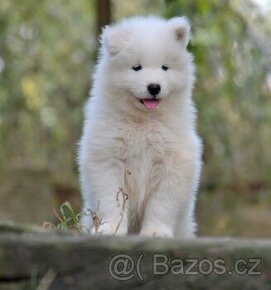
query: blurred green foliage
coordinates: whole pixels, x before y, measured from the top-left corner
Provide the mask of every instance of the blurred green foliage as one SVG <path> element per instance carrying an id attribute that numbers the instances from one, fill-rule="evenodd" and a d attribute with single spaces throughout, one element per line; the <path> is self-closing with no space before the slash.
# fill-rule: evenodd
<path id="1" fill-rule="evenodd" d="M 65 171 L 72 171 L 75 161 L 76 144 L 81 131 L 82 111 L 82 105 L 88 94 L 89 86 L 89 69 L 92 62 L 96 43 L 94 22 L 95 18 L 94 4 L 90 1 L 78 0 L 79 1 L 49 0 L 37 1 L 33 0 L 19 1 L 2 0 L 0 7 L 0 141 L 0 162 L 6 166 L 17 165 L 44 166 L 57 169 L 60 175 Z"/>
<path id="2" fill-rule="evenodd" d="M 167 0 L 166 16 L 171 17 L 177 15 L 187 15 L 192 23 L 192 40 L 189 49 L 194 53 L 197 70 L 197 81 L 194 95 L 199 113 L 199 128 L 204 141 L 204 181 L 212 187 L 234 184 L 240 184 L 271 183 L 271 155 L 269 147 L 271 143 L 271 49 L 271 14 L 270 5 L 263 11 L 252 1 L 201 0 L 197 1 L 175 0 Z"/>

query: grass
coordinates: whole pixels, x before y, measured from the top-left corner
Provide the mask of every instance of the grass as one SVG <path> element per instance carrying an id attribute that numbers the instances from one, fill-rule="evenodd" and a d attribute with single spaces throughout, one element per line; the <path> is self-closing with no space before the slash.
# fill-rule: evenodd
<path id="1" fill-rule="evenodd" d="M 96 212 L 89 208 L 87 211 L 80 213 L 76 213 L 69 201 L 65 201 L 60 207 L 59 212 L 54 209 L 54 213 L 57 221 L 56 223 L 49 222 L 47 221 L 43 222 L 43 227 L 47 229 L 71 230 L 75 231 L 84 232 L 90 232 L 81 222 L 81 217 L 85 215 L 89 216 L 92 220 L 93 225 L 95 234 L 99 234 L 99 228 L 103 223 L 103 222 L 99 215 L 99 201 Z M 116 205 L 120 212 L 120 218 L 115 230 L 114 233 L 116 235 L 122 222 L 123 221 L 124 213 L 129 196 L 128 189 L 128 182 L 127 177 L 131 175 L 131 172 L 125 169 L 124 174 L 124 183 L 122 188 L 121 186 L 116 194 Z"/>
<path id="2" fill-rule="evenodd" d="M 83 226 L 80 221 L 81 216 L 86 214 L 90 215 L 92 213 L 76 213 L 73 208 L 69 201 L 65 201 L 60 207 L 59 212 L 57 212 L 54 208 L 54 213 L 56 217 L 57 221 L 56 223 L 49 222 L 47 221 L 43 222 L 43 227 L 47 229 L 73 230 L 81 232 L 84 230 Z"/>

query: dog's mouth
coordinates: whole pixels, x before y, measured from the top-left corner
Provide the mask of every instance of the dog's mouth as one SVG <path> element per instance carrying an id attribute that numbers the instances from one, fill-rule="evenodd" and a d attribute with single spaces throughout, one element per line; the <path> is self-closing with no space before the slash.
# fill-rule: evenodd
<path id="1" fill-rule="evenodd" d="M 140 99 L 140 101 L 147 109 L 152 110 L 156 109 L 158 107 L 161 100 L 161 99 L 156 98 L 148 99 L 150 98 L 146 98 L 144 99 Z"/>

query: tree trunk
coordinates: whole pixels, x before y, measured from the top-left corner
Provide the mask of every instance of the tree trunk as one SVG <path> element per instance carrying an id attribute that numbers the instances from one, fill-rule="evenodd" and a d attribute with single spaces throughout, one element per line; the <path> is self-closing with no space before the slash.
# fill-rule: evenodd
<path id="1" fill-rule="evenodd" d="M 97 33 L 98 35 L 101 33 L 102 27 L 109 24 L 111 21 L 111 1 L 109 0 L 97 0 Z"/>

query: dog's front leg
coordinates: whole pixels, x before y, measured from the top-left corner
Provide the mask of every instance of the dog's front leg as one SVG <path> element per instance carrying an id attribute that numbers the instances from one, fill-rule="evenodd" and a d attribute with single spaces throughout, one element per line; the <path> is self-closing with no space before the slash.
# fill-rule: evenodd
<path id="1" fill-rule="evenodd" d="M 182 167 L 178 168 L 178 164 L 169 170 L 165 169 L 159 177 L 159 183 L 157 188 L 150 196 L 147 201 L 144 213 L 142 225 L 140 234 L 144 236 L 154 236 L 171 237 L 176 236 L 184 238 L 190 238 L 194 236 L 195 224 L 194 225 L 193 215 L 195 199 L 195 191 L 197 186 L 199 173 L 199 167 L 195 165 L 195 161 L 191 162 L 182 162 Z"/>
<path id="2" fill-rule="evenodd" d="M 95 163 L 82 166 L 81 174 L 85 203 L 84 208 L 92 207 L 90 216 L 83 216 L 83 224 L 86 225 L 90 222 L 91 234 L 117 235 L 123 235 L 127 234 L 128 228 L 128 215 L 127 217 L 129 199 L 123 188 L 123 180 L 122 180 L 124 168 L 119 164 L 114 163 L 109 167 L 110 162 Z"/>

